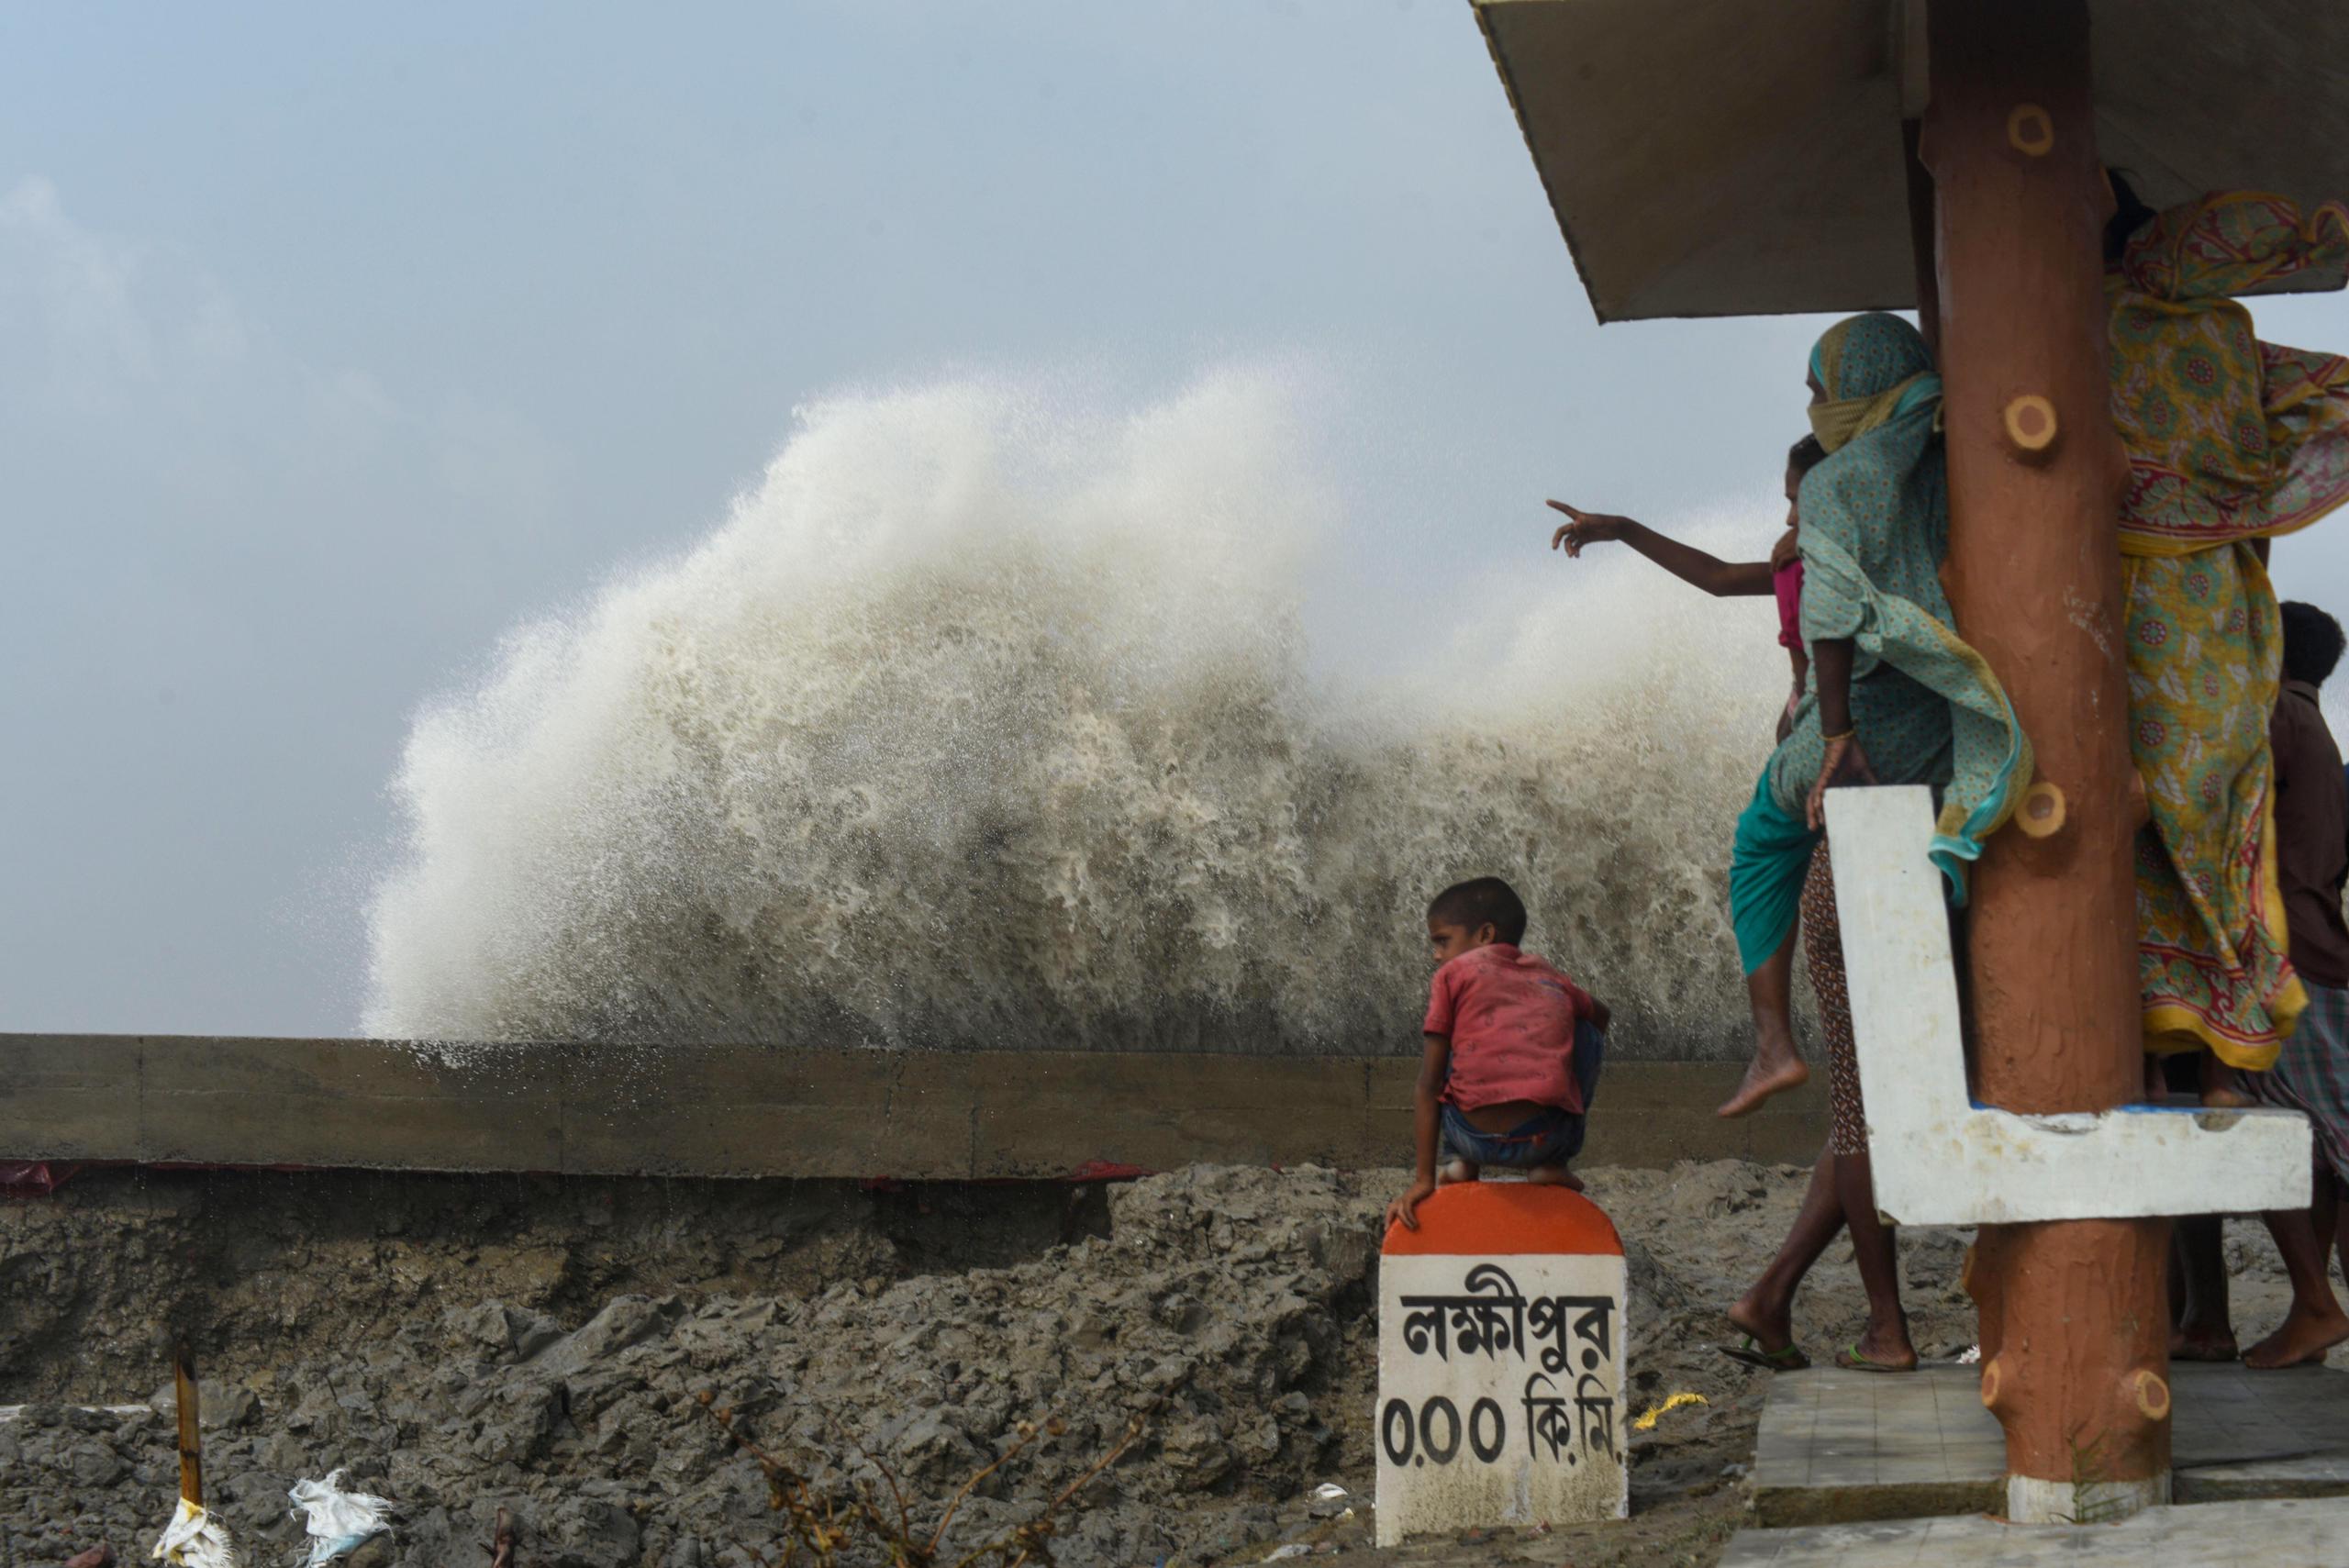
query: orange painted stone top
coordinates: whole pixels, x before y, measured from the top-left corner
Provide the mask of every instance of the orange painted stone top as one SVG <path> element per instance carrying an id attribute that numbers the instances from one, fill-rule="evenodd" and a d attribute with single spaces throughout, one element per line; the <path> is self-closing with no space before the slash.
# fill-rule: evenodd
<path id="1" fill-rule="evenodd" d="M 1479 1181 L 1445 1185 L 1417 1206 L 1418 1230 L 1390 1225 L 1382 1246 L 1383 1255 L 1451 1255 L 1497 1256 L 1528 1253 L 1621 1255 L 1621 1239 L 1604 1211 L 1584 1195 L 1562 1187 Z"/>

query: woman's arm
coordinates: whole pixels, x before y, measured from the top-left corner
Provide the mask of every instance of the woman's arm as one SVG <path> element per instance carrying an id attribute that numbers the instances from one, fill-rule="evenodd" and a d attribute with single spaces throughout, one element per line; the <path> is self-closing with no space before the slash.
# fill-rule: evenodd
<path id="1" fill-rule="evenodd" d="M 1729 562 L 1664 536 L 1628 517 L 1583 512 L 1564 502 L 1551 500 L 1546 505 L 1573 519 L 1553 531 L 1552 549 L 1564 549 L 1569 556 L 1578 556 L 1584 544 L 1609 540 L 1622 542 L 1688 584 L 1716 596 L 1759 596 L 1773 594 L 1770 562 Z"/>
<path id="2" fill-rule="evenodd" d="M 1435 1171 L 1438 1148 L 1439 1100 L 1447 1070 L 1450 1044 L 1448 1035 L 1426 1034 L 1425 1050 L 1415 1094 L 1415 1178 L 1409 1190 L 1389 1205 L 1386 1218 L 1389 1226 L 1398 1222 L 1408 1229 L 1417 1230 L 1416 1206 L 1436 1191 Z"/>
<path id="3" fill-rule="evenodd" d="M 1817 688 L 1819 722 L 1824 745 L 1821 768 L 1808 799 L 1807 820 L 1814 830 L 1823 826 L 1823 795 L 1826 789 L 1850 784 L 1876 783 L 1856 733 L 1850 703 L 1854 645 L 1851 639 L 1816 639 L 1811 648 Z"/>

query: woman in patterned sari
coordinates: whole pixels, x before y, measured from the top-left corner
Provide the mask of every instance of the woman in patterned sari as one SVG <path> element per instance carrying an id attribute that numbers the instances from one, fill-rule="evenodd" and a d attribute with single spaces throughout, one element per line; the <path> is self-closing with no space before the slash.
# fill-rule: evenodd
<path id="1" fill-rule="evenodd" d="M 2307 999 L 2290 967 L 2269 825 L 2274 812 L 2267 724 L 2278 693 L 2278 607 L 2265 568 L 2266 540 L 2307 526 L 2349 500 L 2349 359 L 2261 343 L 2236 296 L 2287 287 L 2341 286 L 2349 265 L 2349 208 L 2331 203 L 2306 215 L 2277 195 L 2222 193 L 2154 215 L 2115 176 L 2119 210 L 2107 234 L 2112 410 L 2131 463 L 2119 537 L 2124 558 L 2132 750 L 2152 816 L 2137 847 L 2142 1007 L 2146 1050 L 2158 1055 L 2199 1051 L 2233 1069 L 2266 1070 Z M 2213 1096 L 2236 1099 L 2212 1071 L 2202 1078 Z"/>

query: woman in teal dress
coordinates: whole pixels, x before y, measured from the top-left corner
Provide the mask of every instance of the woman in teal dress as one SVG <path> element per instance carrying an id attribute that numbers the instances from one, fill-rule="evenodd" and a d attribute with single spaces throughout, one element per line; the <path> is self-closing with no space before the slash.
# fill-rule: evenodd
<path id="1" fill-rule="evenodd" d="M 1731 875 L 1731 913 L 1756 1030 L 1755 1056 L 1740 1088 L 1719 1114 L 1740 1117 L 1809 1077 L 1794 1044 L 1788 999 L 1798 906 L 1812 851 L 1822 834 L 1822 792 L 1846 783 L 1926 784 L 1941 787 L 1943 805 L 1930 854 L 1947 876 L 1953 903 L 1964 902 L 1965 865 L 1979 855 L 1982 838 L 2006 820 L 2031 777 L 2031 752 L 2002 689 L 1979 655 L 1958 637 L 1938 573 L 1949 540 L 1945 464 L 1940 428 L 1941 383 L 1920 335 L 1898 317 L 1876 312 L 1842 321 L 1820 339 L 1810 358 L 1811 423 L 1830 455 L 1805 477 L 1798 495 L 1804 569 L 1802 626 L 1810 658 L 1810 686 L 1738 824 Z"/>

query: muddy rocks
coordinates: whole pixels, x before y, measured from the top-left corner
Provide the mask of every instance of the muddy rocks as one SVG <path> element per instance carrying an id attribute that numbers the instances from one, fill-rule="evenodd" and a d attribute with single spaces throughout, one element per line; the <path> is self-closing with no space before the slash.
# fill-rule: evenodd
<path id="1" fill-rule="evenodd" d="M 599 1499 L 584 1499 L 558 1504 L 546 1519 L 541 1539 L 542 1549 L 552 1551 L 556 1568 L 629 1568 L 639 1561 L 642 1532 L 636 1516 L 621 1503 Z"/>
<path id="2" fill-rule="evenodd" d="M 258 1410 L 206 1431 L 206 1468 L 235 1493 L 223 1516 L 253 1562 L 298 1559 L 300 1526 L 285 1518 L 285 1488 L 342 1464 L 403 1509 L 388 1568 L 484 1568 L 496 1508 L 514 1510 L 524 1568 L 747 1568 L 781 1536 L 758 1465 L 720 1429 L 715 1409 L 836 1502 L 894 1473 L 922 1523 L 981 1468 L 1024 1445 L 963 1504 L 945 1545 L 952 1559 L 1028 1519 L 1143 1425 L 1118 1463 L 1084 1484 L 1053 1540 L 1063 1568 L 1262 1556 L 1308 1515 L 1312 1487 L 1334 1479 L 1365 1499 L 1373 1468 L 1374 1290 L 1380 1212 L 1401 1173 L 1194 1168 L 1117 1186 L 1100 1196 L 1108 1234 L 1064 1231 L 1059 1194 L 855 1198 L 855 1222 L 796 1189 L 697 1187 L 611 1187 L 610 1223 L 588 1227 L 560 1184 L 367 1185 L 368 1204 L 405 1206 L 404 1234 L 378 1233 L 369 1213 L 259 1207 L 289 1257 L 266 1290 L 216 1270 L 178 1272 L 166 1240 L 247 1223 L 245 1207 L 0 1208 L 0 1258 L 40 1260 L 35 1273 L 0 1271 L 0 1405 L 63 1394 L 94 1405 L 153 1384 L 156 1303 L 184 1297 L 208 1311 L 206 1409 L 216 1420 L 254 1392 Z M 1653 1173 L 1591 1172 L 1593 1192 L 1631 1240 L 1633 1380 L 1646 1400 L 1690 1388 L 1714 1402 L 1646 1435 L 1695 1473 L 1742 1457 L 1765 1379 L 1717 1355 L 1718 1307 L 1753 1277 L 1783 1231 L 1807 1173 L 1726 1164 Z M 153 1415 L 91 1419 L 49 1404 L 0 1425 L 0 1514 L 16 1530 L 19 1563 L 57 1562 L 96 1540 L 150 1540 L 173 1486 L 171 1421 Z M 1857 1284 L 1823 1267 L 1804 1296 L 1803 1332 L 1822 1343 L 1856 1327 Z M 751 1267 L 742 1262 L 774 1243 L 773 1209 L 792 1215 L 804 1249 Z M 1919 1334 L 1948 1337 L 1971 1324 L 1920 1315 Z M 375 1284 L 401 1273 L 434 1281 L 423 1296 Z M 221 1191 L 266 1195 L 266 1184 L 222 1175 Z M 941 1272 L 903 1273 L 916 1253 Z"/>
<path id="3" fill-rule="evenodd" d="M 477 1348 L 494 1361 L 512 1362 L 529 1360 L 562 1336 L 561 1326 L 545 1316 L 491 1300 L 470 1308 L 453 1308 L 445 1317 L 452 1348 Z"/>
<path id="4" fill-rule="evenodd" d="M 673 1295 L 656 1300 L 638 1296 L 623 1296 L 613 1300 L 579 1329 L 551 1343 L 531 1362 L 536 1370 L 556 1375 L 579 1372 L 615 1355 L 672 1325 L 684 1310 L 680 1299 Z"/>

